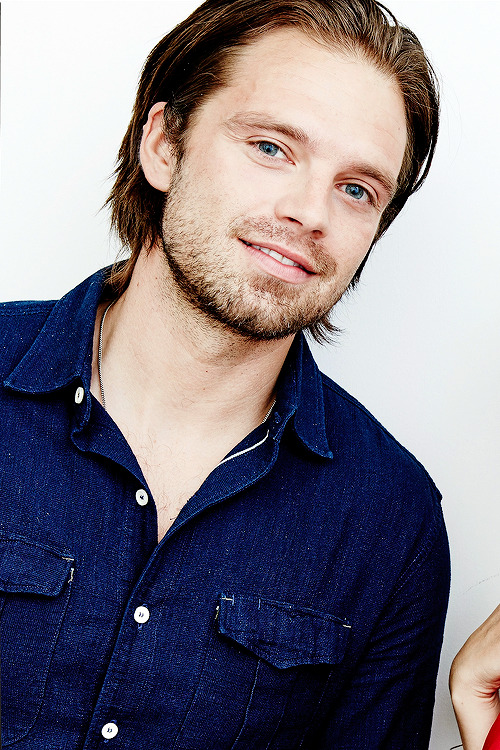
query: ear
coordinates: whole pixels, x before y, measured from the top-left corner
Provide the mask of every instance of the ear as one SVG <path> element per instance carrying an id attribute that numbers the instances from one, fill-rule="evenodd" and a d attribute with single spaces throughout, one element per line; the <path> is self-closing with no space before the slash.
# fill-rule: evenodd
<path id="1" fill-rule="evenodd" d="M 165 136 L 163 126 L 163 118 L 165 102 L 158 102 L 151 109 L 149 113 L 147 123 L 144 125 L 140 148 L 140 161 L 145 176 L 151 186 L 163 192 L 168 191 L 175 163 L 175 157 L 172 147 Z"/>

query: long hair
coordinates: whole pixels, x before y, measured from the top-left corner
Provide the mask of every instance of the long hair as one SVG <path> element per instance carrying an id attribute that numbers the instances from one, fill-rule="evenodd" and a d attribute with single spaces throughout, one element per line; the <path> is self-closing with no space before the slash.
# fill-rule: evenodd
<path id="1" fill-rule="evenodd" d="M 150 109 L 156 102 L 165 101 L 164 128 L 166 137 L 181 159 L 191 116 L 210 94 L 230 80 L 232 66 L 241 48 L 269 31 L 292 26 L 335 50 L 360 54 L 397 83 L 404 101 L 407 129 L 407 143 L 395 196 L 382 215 L 371 249 L 401 210 L 411 194 L 418 190 L 428 173 L 437 140 L 439 117 L 439 99 L 435 75 L 419 41 L 412 31 L 401 25 L 386 7 L 373 0 L 207 0 L 161 40 L 148 56 L 141 75 L 132 117 L 118 154 L 115 181 L 107 202 L 111 209 L 111 225 L 130 255 L 126 261 L 116 266 L 110 280 L 115 295 L 121 294 L 128 285 L 139 254 L 144 247 L 147 251 L 161 239 L 165 194 L 152 187 L 145 178 L 139 160 L 139 151 L 143 128 Z M 334 327 L 326 315 L 308 329 L 316 339 L 325 340 Z M 367 258 L 367 254 L 350 284 L 356 284 Z"/>

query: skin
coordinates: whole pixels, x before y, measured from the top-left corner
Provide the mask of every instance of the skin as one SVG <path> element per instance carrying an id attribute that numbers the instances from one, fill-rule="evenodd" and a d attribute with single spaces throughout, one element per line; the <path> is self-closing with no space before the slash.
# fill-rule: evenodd
<path id="1" fill-rule="evenodd" d="M 140 155 L 143 172 L 152 186 L 168 194 L 164 225 L 164 244 L 140 255 L 129 287 L 109 312 L 104 329 L 102 370 L 108 411 L 127 438 L 143 470 L 158 507 L 159 538 L 219 461 L 260 423 L 272 403 L 276 381 L 296 331 L 321 315 L 340 297 L 368 251 L 399 174 L 407 139 L 403 98 L 393 82 L 360 57 L 339 55 L 290 29 L 269 33 L 244 49 L 236 63 L 229 85 L 218 90 L 199 107 L 191 122 L 183 159 L 179 164 L 162 128 L 163 103 L 154 104 L 144 127 Z M 97 368 L 94 360 L 92 391 L 99 398 Z M 250 245 L 264 246 L 278 253 L 278 259 Z"/>
<path id="2" fill-rule="evenodd" d="M 283 30 L 270 34 L 244 50 L 233 83 L 210 98 L 191 123 L 187 149 L 179 170 L 163 188 L 169 190 L 164 222 L 164 251 L 178 287 L 194 307 L 200 307 L 215 320 L 256 339 L 290 336 L 324 315 L 339 300 L 369 248 L 383 211 L 393 194 L 407 138 L 401 96 L 393 83 L 360 58 L 334 55 L 295 31 Z M 278 254 L 273 257 L 255 248 L 264 246 Z"/>
<path id="3" fill-rule="evenodd" d="M 459 726 L 464 750 L 481 750 L 490 728 L 500 713 L 500 703 L 498 692 L 500 685 L 500 605 L 490 616 L 468 639 L 453 661 L 450 673 L 450 689 L 453 705 Z"/>

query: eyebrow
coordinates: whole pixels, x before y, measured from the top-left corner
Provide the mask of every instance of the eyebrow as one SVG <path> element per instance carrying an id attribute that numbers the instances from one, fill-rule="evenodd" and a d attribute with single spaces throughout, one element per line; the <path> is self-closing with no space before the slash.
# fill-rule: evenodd
<path id="1" fill-rule="evenodd" d="M 226 127 L 232 131 L 243 128 L 254 128 L 272 131 L 283 135 L 294 140 L 312 151 L 318 150 L 318 141 L 310 137 L 306 131 L 299 127 L 295 126 L 272 119 L 265 115 L 257 112 L 246 112 L 244 113 L 237 113 L 225 122 Z M 388 194 L 390 203 L 397 191 L 398 183 L 392 176 L 368 163 L 360 162 L 354 162 L 349 168 L 354 172 L 358 172 L 379 182 Z"/>
<path id="2" fill-rule="evenodd" d="M 315 150 L 317 146 L 317 141 L 309 136 L 302 128 L 294 126 L 275 120 L 271 119 L 265 115 L 257 112 L 247 112 L 249 113 L 236 114 L 227 120 L 225 124 L 231 131 L 240 128 L 256 128 L 274 131 L 292 139 L 309 148 Z"/>
<path id="3" fill-rule="evenodd" d="M 389 198 L 388 203 L 390 203 L 396 194 L 399 182 L 386 172 L 380 170 L 370 164 L 362 163 L 355 163 L 351 164 L 351 168 L 354 172 L 358 172 L 379 182 L 387 193 Z"/>

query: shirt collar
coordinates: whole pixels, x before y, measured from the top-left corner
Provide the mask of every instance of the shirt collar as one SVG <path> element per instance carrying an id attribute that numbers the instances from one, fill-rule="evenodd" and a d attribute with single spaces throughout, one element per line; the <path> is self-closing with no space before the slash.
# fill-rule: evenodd
<path id="1" fill-rule="evenodd" d="M 296 336 L 284 365 L 278 383 L 276 409 L 284 414 L 294 414 L 293 420 L 295 431 L 305 446 L 317 454 L 326 458 L 333 458 L 328 442 L 326 432 L 324 397 L 322 375 L 314 360 L 303 333 Z"/>
<path id="2" fill-rule="evenodd" d="M 5 385 L 17 391 L 28 393 L 47 393 L 64 387 L 77 379 L 81 380 L 87 390 L 90 386 L 93 336 L 96 313 L 102 290 L 105 274 L 108 269 L 103 269 L 90 277 L 55 303 L 42 329 L 23 358 L 5 381 Z"/>
<path id="3" fill-rule="evenodd" d="M 48 393 L 65 387 L 77 380 L 81 381 L 86 391 L 90 388 L 93 337 L 96 314 L 108 268 L 97 272 L 55 303 L 43 327 L 28 351 L 6 380 L 5 385 L 16 391 L 27 393 Z M 322 377 L 302 333 L 294 340 L 278 381 L 275 414 L 285 422 L 293 416 L 293 425 L 298 436 L 306 447 L 323 457 L 332 457 L 326 434 Z"/>

